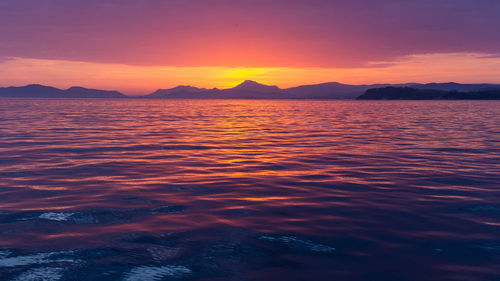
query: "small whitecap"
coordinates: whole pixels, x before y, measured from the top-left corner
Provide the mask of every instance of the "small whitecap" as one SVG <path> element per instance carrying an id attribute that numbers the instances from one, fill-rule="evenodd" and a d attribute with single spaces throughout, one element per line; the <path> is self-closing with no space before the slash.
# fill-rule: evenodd
<path id="1" fill-rule="evenodd" d="M 54 252 L 52 253 L 40 253 L 32 255 L 24 256 L 15 256 L 13 257 L 9 256 L 0 258 L 0 267 L 12 267 L 29 265 L 36 264 L 44 264 L 56 262 L 75 262 L 71 259 L 61 258 L 54 258 L 54 256 L 71 253 L 72 252 Z"/>
<path id="2" fill-rule="evenodd" d="M 491 252 L 499 254 L 500 252 L 500 242 L 489 242 L 491 243 L 487 243 L 480 245 L 479 244 L 479 248 L 481 248 L 489 252 Z"/>
<path id="3" fill-rule="evenodd" d="M 8 250 L 0 250 L 0 259 L 1 259 L 5 258 L 12 254 L 12 251 Z"/>
<path id="4" fill-rule="evenodd" d="M 190 274 L 192 271 L 188 268 L 184 266 L 163 266 L 157 267 L 143 266 L 133 268 L 130 272 L 125 275 L 124 281 L 151 281 L 162 280 L 163 278 L 168 276 L 175 277 L 186 274 Z"/>
<path id="5" fill-rule="evenodd" d="M 46 212 L 48 213 L 43 213 L 39 215 L 39 218 L 48 220 L 59 221 L 66 221 L 75 213 L 66 213 Z"/>
<path id="6" fill-rule="evenodd" d="M 316 252 L 322 252 L 327 253 L 336 251 L 336 249 L 332 247 L 326 245 L 315 243 L 311 241 L 303 239 L 298 238 L 293 236 L 274 236 L 264 235 L 259 238 L 262 240 L 266 240 L 268 241 L 282 243 L 290 247 L 300 248 L 304 248 Z"/>
<path id="7" fill-rule="evenodd" d="M 44 268 L 38 268 L 29 270 L 21 274 L 16 278 L 12 280 L 14 281 L 54 281 L 61 280 L 63 276 L 62 273 L 63 269 L 61 268 L 53 268 L 48 267 Z"/>
<path id="8" fill-rule="evenodd" d="M 152 256 L 155 261 L 162 261 L 174 258 L 175 256 L 179 255 L 181 249 L 177 248 L 171 248 L 158 246 L 156 247 L 151 247 L 147 248 L 148 253 Z"/>

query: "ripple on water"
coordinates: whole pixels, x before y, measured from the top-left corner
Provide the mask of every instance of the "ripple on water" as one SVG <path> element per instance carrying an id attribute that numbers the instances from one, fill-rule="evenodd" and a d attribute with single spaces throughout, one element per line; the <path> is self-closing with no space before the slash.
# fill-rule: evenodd
<path id="1" fill-rule="evenodd" d="M 48 220 L 59 221 L 66 221 L 75 213 L 65 213 L 57 212 L 59 213 L 53 212 L 46 212 L 48 213 L 43 213 L 39 215 L 39 218 Z"/>
<path id="2" fill-rule="evenodd" d="M 63 268 L 47 267 L 43 267 L 41 268 L 37 268 L 31 269 L 20 274 L 20 275 L 13 279 L 13 281 L 56 281 L 61 280 L 63 276 L 62 271 L 63 273 Z"/>
<path id="3" fill-rule="evenodd" d="M 180 214 L 185 211 L 186 207 L 181 205 L 167 205 L 154 208 L 141 208 L 119 209 L 105 208 L 107 209 L 98 209 L 76 212 L 62 212 L 52 211 L 48 212 L 40 211 L 32 211 L 5 213 L 0 213 L 0 223 L 12 223 L 18 221 L 40 220 L 74 224 L 114 224 L 134 221 L 150 215 L 167 214 Z"/>
<path id="4" fill-rule="evenodd" d="M 62 280 L 159 280 L 180 278 L 212 280 L 267 280 L 273 278 L 295 281 L 302 280 L 456 280 L 455 275 L 468 276 L 484 272 L 474 280 L 499 280 L 499 238 L 500 103 L 467 101 L 399 102 L 309 101 L 240 101 L 56 100 L 4 99 L 0 104 L 0 238 L 0 250 L 0 279 L 44 279 L 50 272 L 55 278 L 63 273 Z M 441 268 L 453 265 L 454 275 Z"/>
<path id="5" fill-rule="evenodd" d="M 488 213 L 500 213 L 500 206 L 494 205 L 475 205 L 477 206 L 466 207 L 462 209 L 468 212 L 474 212 L 483 213 L 481 212 Z"/>
<path id="6" fill-rule="evenodd" d="M 8 250 L 0 250 L 0 259 L 1 259 L 5 258 L 12 254 L 12 251 Z"/>
<path id="7" fill-rule="evenodd" d="M 307 250 L 315 252 L 328 253 L 332 253 L 336 251 L 336 249 L 332 247 L 326 245 L 313 242 L 309 240 L 305 239 L 298 238 L 294 236 L 267 235 L 259 236 L 259 239 L 284 245 L 292 249 L 303 250 Z"/>
<path id="8" fill-rule="evenodd" d="M 164 206 L 152 209 L 152 214 L 156 214 L 158 213 L 165 214 L 175 214 L 182 213 L 186 208 L 186 207 L 178 205 L 172 205 L 168 206 Z"/>
<path id="9" fill-rule="evenodd" d="M 126 281 L 158 281 L 162 280 L 166 277 L 179 277 L 193 272 L 190 269 L 184 266 L 174 265 L 168 265 L 166 266 L 142 266 L 136 267 L 129 271 L 125 276 L 123 280 Z"/>
<path id="10" fill-rule="evenodd" d="M 0 267 L 14 267 L 30 265 L 46 264 L 55 263 L 73 263 L 77 261 L 67 256 L 71 256 L 75 253 L 71 251 L 61 251 L 63 252 L 58 252 L 40 253 L 31 255 L 21 256 L 12 256 L 12 252 L 7 252 L 6 256 L 0 258 Z"/>

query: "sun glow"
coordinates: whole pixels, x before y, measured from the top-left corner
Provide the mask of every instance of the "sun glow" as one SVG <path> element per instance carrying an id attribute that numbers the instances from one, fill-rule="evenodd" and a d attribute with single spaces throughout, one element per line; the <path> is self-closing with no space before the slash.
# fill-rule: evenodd
<path id="1" fill-rule="evenodd" d="M 328 82 L 338 82 L 350 84 L 393 83 L 421 82 L 419 83 L 438 82 L 483 83 L 500 83 L 500 58 L 489 54 L 475 53 L 446 53 L 444 54 L 430 54 L 412 55 L 385 62 L 374 62 L 362 68 L 309 68 L 275 67 L 260 68 L 248 67 L 211 67 L 135 66 L 119 64 L 114 64 L 21 58 L 11 58 L 0 62 L 0 86 L 22 86 L 28 84 L 37 83 L 62 88 L 66 88 L 77 85 L 94 88 L 119 90 L 127 94 L 138 95 L 151 93 L 159 88 L 163 89 L 183 85 L 210 88 L 216 87 L 221 89 L 233 87 L 245 80 L 252 80 L 269 85 L 275 85 L 284 88 L 308 84 L 314 84 Z"/>
<path id="2" fill-rule="evenodd" d="M 231 69 L 227 72 L 223 78 L 226 82 L 224 84 L 223 88 L 230 88 L 236 86 L 240 83 L 245 80 L 250 80 L 261 81 L 261 83 L 265 83 L 268 79 L 268 73 L 278 68 L 234 68 L 236 69 Z"/>

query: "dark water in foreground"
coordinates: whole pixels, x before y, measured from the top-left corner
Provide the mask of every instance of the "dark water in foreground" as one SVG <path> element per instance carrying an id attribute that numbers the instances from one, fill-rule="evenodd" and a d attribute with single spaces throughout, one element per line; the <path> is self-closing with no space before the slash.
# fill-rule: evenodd
<path id="1" fill-rule="evenodd" d="M 0 104 L 0 280 L 352 280 L 500 280 L 500 102 L 461 102 L 439 101 L 428 102 L 294 101 L 166 101 L 125 100 L 29 100 L 1 99 Z"/>

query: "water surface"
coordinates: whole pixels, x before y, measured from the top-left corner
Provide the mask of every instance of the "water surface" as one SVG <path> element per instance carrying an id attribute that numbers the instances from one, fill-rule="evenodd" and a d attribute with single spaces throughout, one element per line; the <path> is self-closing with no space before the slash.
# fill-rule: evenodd
<path id="1" fill-rule="evenodd" d="M 0 104 L 0 280 L 355 280 L 500 280 L 500 101 L 331 101 L 71 100 L 1 99 Z"/>

